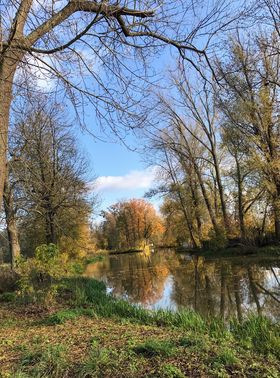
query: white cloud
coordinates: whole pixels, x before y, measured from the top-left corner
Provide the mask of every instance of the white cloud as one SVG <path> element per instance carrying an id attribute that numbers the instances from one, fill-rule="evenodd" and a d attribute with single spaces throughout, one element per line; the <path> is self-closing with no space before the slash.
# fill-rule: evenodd
<path id="1" fill-rule="evenodd" d="M 98 178 L 92 183 L 91 187 L 99 192 L 104 191 L 130 190 L 135 189 L 147 189 L 151 187 L 156 175 L 156 167 L 152 167 L 144 170 L 136 170 L 132 171 L 125 175 L 121 176 L 102 176 Z"/>

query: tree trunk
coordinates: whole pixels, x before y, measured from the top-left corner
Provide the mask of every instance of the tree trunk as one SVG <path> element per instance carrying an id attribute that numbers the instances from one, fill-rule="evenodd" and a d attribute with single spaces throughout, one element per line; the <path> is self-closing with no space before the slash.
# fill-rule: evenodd
<path id="1" fill-rule="evenodd" d="M 16 268 L 17 261 L 20 256 L 20 246 L 18 238 L 18 234 L 16 221 L 14 205 L 13 196 L 13 191 L 9 183 L 8 173 L 7 173 L 4 185 L 4 191 L 3 198 L 4 206 L 6 221 L 8 238 L 9 244 L 10 258 L 12 269 Z"/>
<path id="2" fill-rule="evenodd" d="M 224 225 L 227 236 L 229 236 L 230 230 L 229 220 L 224 196 L 224 190 L 221 178 L 220 169 L 220 167 L 217 158 L 216 153 L 214 150 L 214 146 L 212 152 L 212 153 L 215 171 L 216 175 L 216 178 L 221 205 L 223 217 Z"/>
<path id="3" fill-rule="evenodd" d="M 192 222 L 185 205 L 183 197 L 181 193 L 181 188 L 180 190 L 179 186 L 177 190 L 177 195 L 179 199 L 182 211 L 184 215 L 185 220 L 188 228 L 191 240 L 194 248 L 197 248 L 198 246 L 194 236 Z M 177 183 L 177 186 L 181 185 Z"/>
<path id="4" fill-rule="evenodd" d="M 280 241 L 280 195 L 278 195 L 278 189 L 277 192 L 273 200 L 274 219 L 275 235 L 277 241 Z"/>
<path id="5" fill-rule="evenodd" d="M 186 164 L 185 166 L 184 159 L 181 164 L 183 165 L 189 181 L 190 191 L 191 189 L 191 195 L 194 207 L 195 216 L 197 227 L 197 233 L 200 246 L 202 245 L 202 224 L 199 207 L 199 197 L 197 187 L 197 182 L 194 182 L 193 178 L 192 173 L 190 175 L 187 171 Z"/>
<path id="6" fill-rule="evenodd" d="M 46 214 L 45 218 L 46 236 L 46 240 L 47 244 L 53 243 L 54 245 L 56 242 L 56 236 L 54 220 L 54 215 L 52 211 L 47 211 Z"/>
<path id="7" fill-rule="evenodd" d="M 245 241 L 246 235 L 244 218 L 243 199 L 243 190 L 241 172 L 240 166 L 237 155 L 236 157 L 235 155 L 236 168 L 237 170 L 237 176 L 238 196 L 238 208 L 239 220 L 239 224 L 241 240 L 244 241 Z"/>
<path id="8" fill-rule="evenodd" d="M 11 52 L 7 51 L 1 56 L 0 54 L 0 204 L 3 200 L 4 185 L 6 178 L 7 149 L 8 141 L 8 133 L 10 112 L 10 108 L 12 100 L 13 81 L 18 62 L 19 62 L 22 56 L 22 53 Z"/>
<path id="9" fill-rule="evenodd" d="M 194 163 L 194 167 L 196 175 L 198 179 L 199 184 L 201 189 L 202 194 L 207 208 L 210 218 L 212 224 L 216 235 L 220 234 L 219 233 L 219 227 L 216 221 L 214 213 L 212 208 L 210 199 L 208 195 L 198 166 Z"/>
<path id="10" fill-rule="evenodd" d="M 173 168 L 170 163 L 166 150 L 164 150 L 167 164 L 168 164 L 169 169 L 169 173 L 171 177 L 173 184 L 176 185 L 177 189 L 176 191 L 181 207 L 187 226 L 190 236 L 192 243 L 194 248 L 198 248 L 198 245 L 195 239 L 193 231 L 193 227 L 191 217 L 189 214 L 185 205 L 185 202 L 181 192 L 180 184 L 178 181 L 176 174 L 173 170 Z"/>

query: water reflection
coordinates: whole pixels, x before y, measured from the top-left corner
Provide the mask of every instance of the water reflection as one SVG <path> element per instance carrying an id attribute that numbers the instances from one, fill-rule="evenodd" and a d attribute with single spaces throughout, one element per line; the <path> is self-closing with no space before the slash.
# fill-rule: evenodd
<path id="1" fill-rule="evenodd" d="M 205 316 L 210 315 L 220 316 L 225 319 L 235 315 L 241 320 L 248 311 L 266 315 L 278 320 L 280 316 L 280 261 L 274 260 L 257 259 L 252 257 L 239 259 L 205 259 L 204 257 L 179 254 L 169 250 L 164 250 L 149 254 L 140 253 L 108 256 L 104 261 L 88 266 L 86 275 L 103 280 L 114 295 L 123 297 L 134 303 L 138 303 L 147 308 L 165 308 L 178 309 L 183 307 L 192 308 Z"/>

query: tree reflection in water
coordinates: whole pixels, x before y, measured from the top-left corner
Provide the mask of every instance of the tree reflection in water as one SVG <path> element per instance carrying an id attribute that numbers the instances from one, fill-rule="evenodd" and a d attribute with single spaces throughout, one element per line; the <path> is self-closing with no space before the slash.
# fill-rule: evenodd
<path id="1" fill-rule="evenodd" d="M 88 266 L 86 275 L 104 281 L 112 291 L 113 295 L 126 298 L 131 302 L 140 304 L 148 308 L 169 308 L 173 309 L 186 308 L 194 309 L 204 316 L 219 316 L 224 319 L 235 316 L 241 321 L 245 313 L 252 312 L 269 316 L 275 319 L 280 319 L 280 260 L 253 258 L 253 257 L 225 259 L 206 259 L 201 256 L 192 256 L 184 254 L 178 254 L 171 250 L 162 250 L 151 254 L 140 253 L 117 255 L 110 255 L 100 262 Z"/>

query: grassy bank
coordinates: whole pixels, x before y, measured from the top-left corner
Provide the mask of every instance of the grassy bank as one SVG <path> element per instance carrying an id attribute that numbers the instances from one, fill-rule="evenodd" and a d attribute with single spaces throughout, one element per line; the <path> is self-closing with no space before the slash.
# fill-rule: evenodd
<path id="1" fill-rule="evenodd" d="M 276 258 L 280 258 L 280 246 L 267 246 L 263 247 L 249 246 L 243 245 L 245 246 L 232 247 L 213 249 L 190 249 L 179 247 L 175 250 L 180 253 L 189 253 L 193 255 L 197 255 L 201 256 L 217 258 L 222 257 L 231 257 L 254 256 L 267 257 Z"/>
<path id="2" fill-rule="evenodd" d="M 251 317 L 241 324 L 233 319 L 227 327 L 217 319 L 204 320 L 196 313 L 189 311 L 175 313 L 167 311 L 148 311 L 106 294 L 105 284 L 89 279 L 80 277 L 64 279 L 58 282 L 58 302 L 47 308 L 37 304 L 23 304 L 15 301 L 14 295 L 3 296 L 0 308 L 0 376 L 21 378 L 32 377 L 199 377 L 279 377 L 280 341 L 280 327 L 261 317 Z"/>

